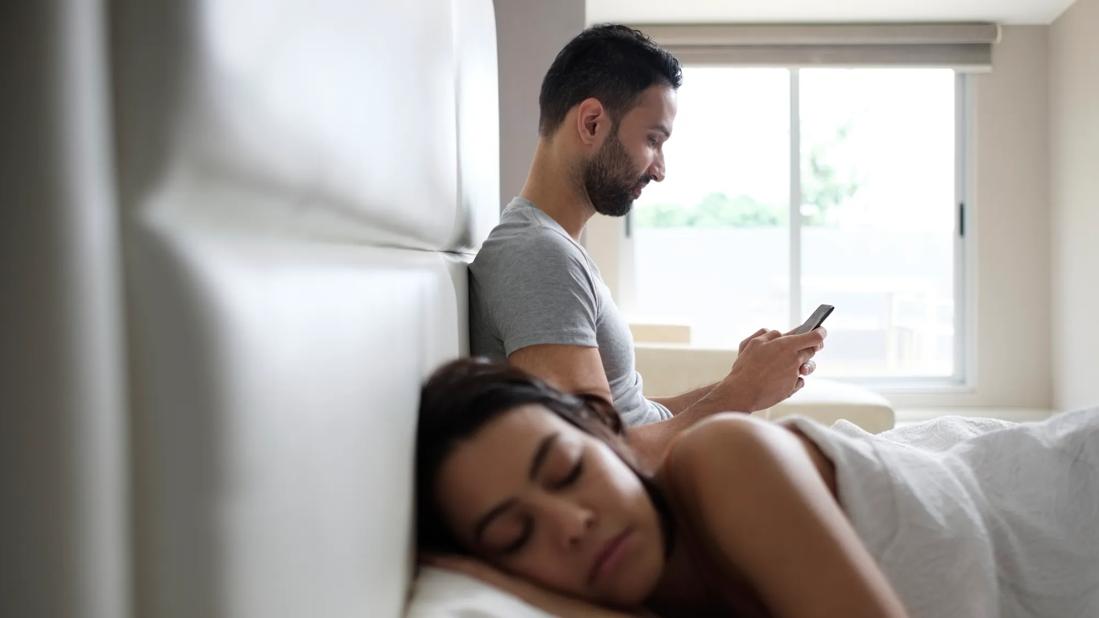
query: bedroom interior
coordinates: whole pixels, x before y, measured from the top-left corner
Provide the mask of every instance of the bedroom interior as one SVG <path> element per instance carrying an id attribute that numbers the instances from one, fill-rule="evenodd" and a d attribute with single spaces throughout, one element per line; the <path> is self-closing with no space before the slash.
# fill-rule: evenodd
<path id="1" fill-rule="evenodd" d="M 419 0 L 411 4 L 322 0 L 261 3 L 50 0 L 5 8 L 1 26 L 5 83 L 16 84 L 2 106 L 7 135 L 1 166 L 6 200 L 3 423 L 0 449 L 5 455 L 0 613 L 24 616 L 434 616 L 473 610 L 493 615 L 540 615 L 531 607 L 465 578 L 432 569 L 416 583 L 411 527 L 411 452 L 420 382 L 439 363 L 468 352 L 466 266 L 525 176 L 536 137 L 538 84 L 559 46 L 592 22 L 856 22 L 857 15 L 812 15 L 798 2 L 773 5 L 773 16 L 713 15 L 705 2 L 682 2 L 679 16 L 656 13 L 664 3 L 597 0 Z M 998 25 L 989 71 L 973 76 L 969 144 L 972 202 L 967 288 L 967 381 L 956 389 L 884 391 L 829 379 L 769 413 L 850 419 L 872 432 L 946 413 L 1028 420 L 1099 403 L 1098 325 L 1099 209 L 1099 0 L 1034 1 L 960 15 L 929 4 L 918 14 L 873 14 L 863 22 L 980 22 Z M 730 366 L 731 352 L 641 340 L 637 359 L 650 387 L 670 391 L 701 383 Z M 604 249 L 620 229 L 603 224 L 589 231 L 588 246 L 607 274 L 620 258 Z"/>

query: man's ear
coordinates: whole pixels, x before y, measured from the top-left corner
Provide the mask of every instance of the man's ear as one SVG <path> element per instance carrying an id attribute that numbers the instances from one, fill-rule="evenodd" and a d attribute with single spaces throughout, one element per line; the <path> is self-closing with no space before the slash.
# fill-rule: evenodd
<path id="1" fill-rule="evenodd" d="M 607 110 L 599 100 L 593 97 L 589 97 L 578 104 L 576 118 L 578 136 L 581 142 L 586 145 L 596 145 L 603 139 L 603 135 L 611 124 Z"/>

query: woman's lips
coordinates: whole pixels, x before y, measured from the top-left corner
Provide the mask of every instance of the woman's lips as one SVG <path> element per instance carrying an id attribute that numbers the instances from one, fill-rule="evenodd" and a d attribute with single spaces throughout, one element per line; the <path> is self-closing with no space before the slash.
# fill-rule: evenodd
<path id="1" fill-rule="evenodd" d="M 632 528 L 628 528 L 608 541 L 597 555 L 588 578 L 589 583 L 596 581 L 615 569 L 624 557 L 627 544 L 632 534 Z"/>

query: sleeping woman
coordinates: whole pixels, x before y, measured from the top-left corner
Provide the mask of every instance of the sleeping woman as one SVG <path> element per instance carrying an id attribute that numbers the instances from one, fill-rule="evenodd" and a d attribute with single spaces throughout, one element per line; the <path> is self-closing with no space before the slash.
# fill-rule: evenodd
<path id="1" fill-rule="evenodd" d="M 739 414 L 716 415 L 677 436 L 658 470 L 640 470 L 628 450 L 616 412 L 602 399 L 564 394 L 514 367 L 466 358 L 441 367 L 423 388 L 417 440 L 417 530 L 419 547 L 428 562 L 470 573 L 556 615 L 931 616 L 1099 616 L 1099 410 L 1061 414 L 1043 423 L 978 425 L 954 419 L 876 437 L 849 426 L 833 430 L 801 418 L 775 424 Z"/>

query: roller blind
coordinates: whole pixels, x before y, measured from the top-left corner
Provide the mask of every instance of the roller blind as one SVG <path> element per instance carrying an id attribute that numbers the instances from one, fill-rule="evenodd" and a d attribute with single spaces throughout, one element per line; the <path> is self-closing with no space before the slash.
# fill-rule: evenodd
<path id="1" fill-rule="evenodd" d="M 739 25 L 691 24 L 640 24 L 635 26 L 678 57 L 683 63 L 764 66 L 802 66 L 895 67 L 902 66 L 943 67 L 965 72 L 985 72 L 991 70 L 991 48 L 1000 38 L 1000 28 L 997 24 L 966 23 L 962 24 L 817 24 L 795 25 L 779 24 Z"/>

